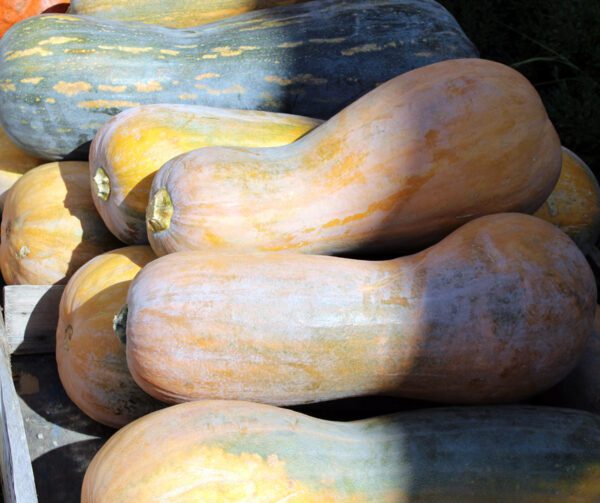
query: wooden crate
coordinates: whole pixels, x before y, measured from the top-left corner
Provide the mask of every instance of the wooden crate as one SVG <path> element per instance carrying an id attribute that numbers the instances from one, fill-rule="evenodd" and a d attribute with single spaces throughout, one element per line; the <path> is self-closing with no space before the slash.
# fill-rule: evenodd
<path id="1" fill-rule="evenodd" d="M 54 345 L 59 303 L 64 286 L 26 286 L 4 286 L 4 324 L 0 316 L 0 347 L 2 351 L 0 366 L 2 437 L 2 454 L 1 465 L 3 494 L 5 503 L 33 503 L 37 502 L 60 503 L 79 502 L 82 478 L 92 457 L 114 431 L 88 418 L 66 396 L 57 374 L 54 352 Z"/>

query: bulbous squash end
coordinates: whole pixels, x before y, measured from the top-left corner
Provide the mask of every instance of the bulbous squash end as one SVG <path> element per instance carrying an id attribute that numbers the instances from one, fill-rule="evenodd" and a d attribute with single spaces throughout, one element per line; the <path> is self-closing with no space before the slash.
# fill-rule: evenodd
<path id="1" fill-rule="evenodd" d="M 146 218 L 148 226 L 151 232 L 156 233 L 167 230 L 170 225 L 173 212 L 173 206 L 171 198 L 166 188 L 160 188 L 151 199 L 147 208 Z"/>
<path id="2" fill-rule="evenodd" d="M 113 331 L 117 336 L 121 342 L 121 343 L 126 344 L 126 327 L 128 312 L 128 306 L 126 303 L 121 309 L 117 315 L 113 319 Z"/>
<path id="3" fill-rule="evenodd" d="M 98 167 L 92 179 L 92 185 L 95 195 L 100 199 L 104 201 L 108 201 L 111 191 L 110 180 L 106 172 L 102 167 Z"/>

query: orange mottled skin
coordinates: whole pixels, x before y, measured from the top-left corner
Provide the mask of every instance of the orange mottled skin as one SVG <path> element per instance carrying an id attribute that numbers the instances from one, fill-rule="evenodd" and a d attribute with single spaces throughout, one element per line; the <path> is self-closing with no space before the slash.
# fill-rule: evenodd
<path id="1" fill-rule="evenodd" d="M 561 175 L 555 188 L 544 204 L 534 215 L 556 225 L 573 239 L 584 253 L 588 253 L 598 240 L 600 233 L 600 187 L 595 176 L 589 167 L 574 153 L 563 147 Z"/>
<path id="2" fill-rule="evenodd" d="M 14 24 L 26 18 L 40 14 L 49 8 L 57 4 L 68 3 L 68 0 L 0 0 L 0 37 Z"/>
<path id="3" fill-rule="evenodd" d="M 91 196 L 88 178 L 88 162 L 67 161 L 45 164 L 28 171 L 14 184 L 5 201 L 2 218 L 0 249 L 0 269 L 7 284 L 45 284 L 66 283 L 69 277 L 82 265 L 95 256 L 119 246 L 119 242 L 109 233 L 95 209 Z"/>
<path id="4" fill-rule="evenodd" d="M 124 345 L 113 332 L 113 319 L 125 301 L 130 282 L 144 265 L 156 258 L 149 246 L 132 246 L 112 251 L 94 258 L 81 267 L 69 281 L 61 299 L 56 337 L 56 358 L 60 379 L 70 399 L 84 412 L 93 419 L 106 425 L 118 428 L 141 416 L 159 408 L 160 404 L 143 392 L 134 382 L 127 368 Z"/>
<path id="5" fill-rule="evenodd" d="M 177 402 L 207 398 L 238 399 L 281 405 L 288 405 L 370 394 L 388 394 L 443 402 L 480 403 L 518 401 L 555 384 L 574 367 L 593 324 L 596 288 L 592 271 L 574 242 L 555 226 L 531 216 L 514 213 L 481 217 L 459 228 L 441 242 L 417 254 L 386 261 L 366 261 L 302 254 L 228 254 L 184 252 L 164 256 L 145 267 L 133 282 L 128 293 L 127 362 L 134 379 L 147 392 L 164 401 Z"/>
<path id="6" fill-rule="evenodd" d="M 501 64 L 476 58 L 436 63 L 399 76 L 378 87 L 299 140 L 289 145 L 273 148 L 204 148 L 179 156 L 163 166 L 153 180 L 148 216 L 152 214 L 153 196 L 165 188 L 173 203 L 172 217 L 163 230 L 149 229 L 149 242 L 158 255 L 185 250 L 232 252 L 289 250 L 308 253 L 330 254 L 360 250 L 395 252 L 431 244 L 469 220 L 486 214 L 506 211 L 533 212 L 541 206 L 555 185 L 561 169 L 561 151 L 559 139 L 534 88 L 521 74 Z"/>

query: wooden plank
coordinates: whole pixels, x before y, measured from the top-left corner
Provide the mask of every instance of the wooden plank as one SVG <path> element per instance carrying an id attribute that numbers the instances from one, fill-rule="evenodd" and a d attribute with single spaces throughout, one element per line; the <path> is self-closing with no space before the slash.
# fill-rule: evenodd
<path id="1" fill-rule="evenodd" d="M 30 354 L 49 353 L 55 351 L 55 336 L 58 319 L 58 310 L 61 297 L 65 285 L 15 285 L 4 287 L 4 299 L 6 334 L 10 354 Z"/>
<path id="2" fill-rule="evenodd" d="M 33 471 L 19 402 L 12 378 L 8 349 L 4 325 L 0 316 L 0 421 L 2 428 L 0 439 L 2 454 L 0 461 L 0 469 L 2 477 L 2 488 L 5 503 L 37 503 L 37 499 Z"/>

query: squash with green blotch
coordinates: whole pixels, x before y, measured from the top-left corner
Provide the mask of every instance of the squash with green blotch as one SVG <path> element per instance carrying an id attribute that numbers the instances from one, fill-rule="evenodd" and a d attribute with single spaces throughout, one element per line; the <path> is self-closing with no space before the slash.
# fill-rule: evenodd
<path id="1" fill-rule="evenodd" d="M 518 401 L 553 386 L 574 367 L 592 330 L 596 301 L 596 286 L 591 268 L 574 242 L 555 226 L 530 215 L 514 213 L 483 216 L 462 226 L 439 243 L 417 254 L 384 261 L 367 261 L 335 257 L 289 253 L 226 254 L 197 252 L 172 253 L 145 266 L 132 282 L 118 328 L 125 326 L 127 362 L 132 376 L 145 391 L 163 401 L 176 402 L 208 398 L 239 399 L 279 405 L 290 405 L 376 394 L 455 403 L 484 403 Z"/>
<path id="2" fill-rule="evenodd" d="M 561 173 L 556 186 L 547 200 L 536 212 L 536 216 L 556 225 L 573 239 L 586 255 L 596 243 L 600 235 L 600 187 L 594 174 L 584 161 L 567 148 L 563 147 Z"/>
<path id="3" fill-rule="evenodd" d="M 146 230 L 145 213 L 153 177 L 164 163 L 180 154 L 205 146 L 216 145 L 248 147 L 265 146 L 277 146 L 291 143 L 321 123 L 322 121 L 299 116 L 269 112 L 224 109 L 187 105 L 148 105 L 129 109 L 119 114 L 106 123 L 95 136 L 90 149 L 90 178 L 93 199 L 97 209 L 109 229 L 122 241 L 131 244 L 142 244 L 148 242 Z"/>
<path id="4" fill-rule="evenodd" d="M 496 62 L 473 58 L 434 63 L 393 78 L 343 109 L 342 111 L 292 144 L 269 148 L 206 147 L 176 157 L 163 165 L 153 179 L 146 219 L 150 244 L 158 256 L 177 251 L 258 252 L 287 251 L 324 254 L 385 254 L 393 256 L 434 243 L 465 222 L 486 214 L 512 211 L 534 213 L 550 195 L 562 169 L 560 141 L 535 88 L 516 70 Z"/>
<path id="5" fill-rule="evenodd" d="M 85 474 L 81 496 L 81 503 L 121 503 L 158 501 L 199 502 L 371 503 L 450 502 L 473 503 L 492 502 L 539 503 L 591 502 L 600 499 L 600 417 L 586 412 L 546 407 L 519 406 L 440 408 L 399 413 L 351 422 L 326 421 L 288 410 L 255 403 L 228 401 L 199 401 L 171 407 L 148 415 L 117 432 L 94 457 Z"/>
<path id="6" fill-rule="evenodd" d="M 166 2 L 162 0 L 73 0 L 68 12 L 72 14 L 89 15 L 104 19 L 120 21 L 134 21 L 177 28 L 187 28 L 213 22 L 249 11 L 266 8 L 303 2 L 308 0 L 170 0 Z"/>
<path id="7" fill-rule="evenodd" d="M 193 29 L 180 30 L 136 23 L 126 23 L 69 15 L 46 15 L 23 21 L 0 41 L 0 121 L 13 139 L 26 149 L 48 159 L 87 157 L 88 145 L 98 130 L 110 117 L 127 108 L 143 104 L 175 103 L 290 113 L 318 118 L 328 118 L 361 95 L 400 73 L 441 60 L 476 56 L 477 52 L 451 15 L 434 0 L 321 0 L 250 12 Z"/>
<path id="8" fill-rule="evenodd" d="M 132 246 L 111 251 L 95 257 L 80 268 L 70 279 L 64 290 L 60 303 L 58 324 L 56 334 L 56 355 L 58 374 L 68 396 L 81 410 L 93 419 L 111 427 L 118 428 L 152 411 L 162 407 L 161 403 L 153 399 L 137 386 L 127 368 L 124 342 L 117 338 L 113 331 L 113 320 L 125 301 L 130 283 L 141 268 L 156 258 L 149 246 Z"/>

